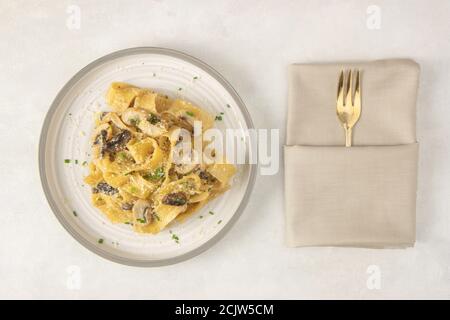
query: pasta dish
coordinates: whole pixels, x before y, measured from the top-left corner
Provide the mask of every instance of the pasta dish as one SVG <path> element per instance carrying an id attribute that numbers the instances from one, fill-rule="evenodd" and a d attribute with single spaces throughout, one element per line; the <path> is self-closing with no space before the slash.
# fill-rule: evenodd
<path id="1" fill-rule="evenodd" d="M 175 220 L 182 221 L 207 203 L 227 190 L 230 186 L 230 180 L 236 172 L 236 167 L 219 158 L 211 162 L 201 161 L 179 162 L 177 155 L 194 155 L 194 148 L 188 144 L 188 150 L 185 145 L 188 140 L 195 139 L 195 135 L 202 137 L 205 131 L 214 127 L 215 118 L 204 110 L 184 100 L 171 98 L 148 89 L 144 89 L 124 83 L 112 83 L 106 94 L 106 102 L 112 111 L 96 113 L 95 127 L 91 140 L 91 161 L 89 165 L 89 174 L 84 181 L 92 187 L 91 199 L 94 206 L 103 212 L 110 221 L 130 225 L 138 233 L 158 233 Z M 195 133 L 196 122 L 201 124 L 201 133 Z M 209 144 L 202 141 L 202 146 Z"/>

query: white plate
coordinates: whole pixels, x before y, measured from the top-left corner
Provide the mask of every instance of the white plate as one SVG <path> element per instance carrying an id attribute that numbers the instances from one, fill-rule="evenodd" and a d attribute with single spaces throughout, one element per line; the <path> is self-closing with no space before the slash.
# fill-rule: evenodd
<path id="1" fill-rule="evenodd" d="M 176 263 L 194 256 L 207 249 L 227 232 L 246 206 L 255 178 L 256 169 L 254 165 L 239 165 L 230 190 L 182 223 L 175 223 L 157 235 L 147 235 L 137 234 L 127 225 L 113 224 L 90 203 L 90 187 L 83 183 L 83 178 L 87 173 L 87 166 L 82 165 L 84 161 L 89 162 L 89 138 L 93 128 L 93 112 L 107 109 L 103 96 L 112 81 L 121 81 L 144 87 L 152 88 L 173 97 L 181 97 L 207 110 L 213 115 L 224 112 L 223 121 L 215 121 L 218 129 L 233 128 L 244 131 L 253 127 L 250 117 L 242 101 L 232 87 L 220 74 L 204 63 L 181 52 L 160 48 L 133 48 L 112 53 L 93 62 L 81 70 L 64 86 L 55 99 L 46 117 L 41 134 L 39 154 L 39 162 L 42 185 L 50 205 L 56 216 L 64 227 L 85 247 L 103 257 L 119 263 L 138 266 L 156 266 Z M 178 244 L 174 239 L 173 233 L 179 238 Z M 64 159 L 70 159 L 71 163 L 65 163 Z M 248 148 L 251 142 L 246 140 Z M 99 243 L 99 239 L 103 239 L 103 243 Z"/>

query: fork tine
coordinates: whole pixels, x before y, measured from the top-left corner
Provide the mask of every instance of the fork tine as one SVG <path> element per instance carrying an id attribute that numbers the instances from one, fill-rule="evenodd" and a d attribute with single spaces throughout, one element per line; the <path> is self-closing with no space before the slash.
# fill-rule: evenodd
<path id="1" fill-rule="evenodd" d="M 359 68 L 356 72 L 356 79 L 354 101 L 354 105 L 358 107 L 362 106 L 361 105 L 360 79 L 360 72 Z"/>
<path id="2" fill-rule="evenodd" d="M 352 143 L 352 129 L 359 119 L 361 112 L 361 82 L 360 78 L 361 74 L 359 69 L 352 70 L 351 68 L 346 70 L 342 70 L 339 77 L 337 97 L 337 104 L 336 109 L 338 118 L 345 131 L 345 147 L 351 147 Z"/>
<path id="3" fill-rule="evenodd" d="M 344 95 L 343 91 L 344 83 L 344 70 L 341 70 L 338 83 L 337 96 L 337 106 L 338 108 L 343 106 L 344 101 L 343 99 Z"/>
<path id="4" fill-rule="evenodd" d="M 345 90 L 345 100 L 344 105 L 347 107 L 351 107 L 352 105 L 352 95 L 353 77 L 353 73 L 351 69 L 349 69 L 348 72 L 346 89 Z"/>

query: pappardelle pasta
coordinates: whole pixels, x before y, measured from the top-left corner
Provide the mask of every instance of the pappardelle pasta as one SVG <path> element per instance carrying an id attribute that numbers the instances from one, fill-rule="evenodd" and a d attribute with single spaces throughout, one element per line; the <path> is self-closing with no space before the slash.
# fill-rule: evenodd
<path id="1" fill-rule="evenodd" d="M 222 161 L 207 163 L 178 163 L 173 159 L 174 150 L 183 138 L 182 132 L 187 132 L 193 137 L 195 120 L 202 124 L 202 132 L 214 126 L 214 118 L 204 110 L 180 99 L 172 99 L 148 89 L 144 89 L 124 83 L 112 83 L 106 95 L 106 102 L 113 111 L 96 113 L 95 128 L 91 139 L 92 149 L 92 160 L 89 164 L 89 174 L 84 181 L 92 187 L 92 203 L 106 215 L 108 219 L 114 223 L 130 224 L 137 233 L 158 233 L 175 220 L 182 221 L 208 202 L 229 189 L 231 179 L 236 171 L 236 166 Z"/>

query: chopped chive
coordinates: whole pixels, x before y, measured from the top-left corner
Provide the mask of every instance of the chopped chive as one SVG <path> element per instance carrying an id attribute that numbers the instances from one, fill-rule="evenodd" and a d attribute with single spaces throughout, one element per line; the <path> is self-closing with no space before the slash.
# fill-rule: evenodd
<path id="1" fill-rule="evenodd" d="M 176 243 L 179 243 L 179 238 L 176 234 L 172 234 L 172 239 L 175 240 Z"/>
<path id="2" fill-rule="evenodd" d="M 226 104 L 227 108 L 231 108 L 232 107 L 228 104 Z"/>
<path id="3" fill-rule="evenodd" d="M 200 214 L 199 219 L 203 219 L 203 216 L 201 215 Z"/>
<path id="4" fill-rule="evenodd" d="M 215 118 L 216 121 L 222 121 L 223 120 L 222 115 L 217 115 Z"/>
<path id="5" fill-rule="evenodd" d="M 220 112 L 221 115 L 224 115 L 224 112 Z"/>
<path id="6" fill-rule="evenodd" d="M 222 222 L 222 220 L 219 220 L 217 223 L 217 224 L 221 224 Z"/>
<path id="7" fill-rule="evenodd" d="M 72 161 L 70 159 L 66 159 L 65 158 L 64 163 L 69 163 Z"/>
<path id="8" fill-rule="evenodd" d="M 193 79 L 196 80 L 198 79 L 198 76 L 194 76 Z"/>
<path id="9" fill-rule="evenodd" d="M 82 166 L 86 166 L 88 164 L 87 161 L 83 161 Z"/>
<path id="10" fill-rule="evenodd" d="M 121 160 L 127 160 L 128 157 L 126 153 L 122 151 L 123 152 L 119 152 L 118 155 Z"/>
<path id="11" fill-rule="evenodd" d="M 98 238 L 98 243 L 101 244 L 103 244 L 104 240 L 105 239 L 100 238 L 99 240 Z"/>
<path id="12" fill-rule="evenodd" d="M 151 115 L 147 118 L 147 120 L 149 123 L 154 124 L 158 123 L 162 120 L 159 117 L 153 114 L 149 114 Z"/>
<path id="13" fill-rule="evenodd" d="M 214 215 L 214 212 L 213 211 L 209 211 L 210 216 L 211 215 Z"/>
<path id="14" fill-rule="evenodd" d="M 153 77 L 157 76 L 156 75 L 156 73 L 153 73 Z"/>
<path id="15" fill-rule="evenodd" d="M 186 111 L 186 114 L 192 117 L 194 116 L 194 113 L 190 111 Z"/>
<path id="16" fill-rule="evenodd" d="M 153 181 L 157 181 L 163 178 L 165 173 L 164 174 L 164 170 L 162 167 L 158 167 L 153 173 L 148 173 L 143 176 L 144 179 Z"/>
<path id="17" fill-rule="evenodd" d="M 130 189 L 130 192 L 133 193 L 137 193 L 138 192 L 138 188 L 134 186 L 133 185 Z"/>
<path id="18" fill-rule="evenodd" d="M 181 91 L 183 89 L 180 87 L 179 86 L 178 91 Z"/>
<path id="19" fill-rule="evenodd" d="M 79 216 L 78 215 L 76 211 L 74 211 L 72 212 L 75 217 Z"/>
<path id="20" fill-rule="evenodd" d="M 78 164 L 78 160 L 76 158 L 75 160 L 75 164 Z"/>
<path id="21" fill-rule="evenodd" d="M 130 121 L 131 125 L 136 126 L 138 126 L 140 122 L 140 119 L 138 118 L 133 118 L 135 119 L 130 119 Z"/>

